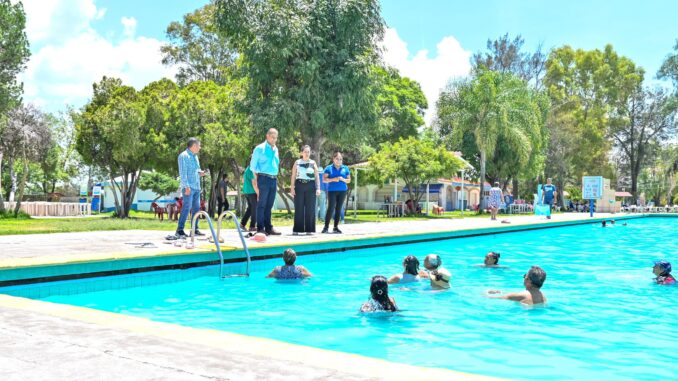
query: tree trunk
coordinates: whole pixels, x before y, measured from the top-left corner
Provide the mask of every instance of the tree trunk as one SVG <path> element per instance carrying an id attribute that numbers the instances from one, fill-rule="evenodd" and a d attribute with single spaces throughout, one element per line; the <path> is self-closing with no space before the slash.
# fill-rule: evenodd
<path id="1" fill-rule="evenodd" d="M 480 186 L 480 194 L 479 205 L 480 203 L 479 212 L 482 213 L 486 209 L 486 205 L 484 193 L 484 186 L 486 174 L 486 154 L 485 150 L 480 150 L 481 157 L 481 161 L 480 182 L 479 180 Z"/>
<path id="2" fill-rule="evenodd" d="M 242 198 L 241 197 L 241 186 L 243 175 L 240 171 L 240 168 L 235 160 L 231 160 L 231 164 L 234 176 L 235 186 L 236 191 L 237 195 L 234 206 L 234 210 L 237 211 L 237 215 L 241 216 L 244 214 Z"/>
<path id="3" fill-rule="evenodd" d="M 120 201 L 118 197 L 118 192 L 120 191 L 120 187 L 116 184 L 114 176 L 111 171 L 111 173 L 109 173 L 109 177 L 112 185 L 112 192 L 114 197 L 114 201 L 116 212 L 116 214 L 119 218 L 119 212 L 118 212 L 121 208 Z M 121 198 L 122 197 L 122 193 L 120 193 Z"/>
<path id="4" fill-rule="evenodd" d="M 4 201 L 2 183 L 2 162 L 4 154 L 0 150 L 0 214 L 4 213 L 5 212 Z"/>
<path id="5" fill-rule="evenodd" d="M 9 163 L 10 177 L 11 185 L 10 192 L 8 200 L 10 203 L 15 201 L 15 195 L 17 188 L 17 175 L 15 170 L 14 169 L 14 158 L 10 156 Z"/>
<path id="6" fill-rule="evenodd" d="M 19 190 L 16 204 L 14 209 L 14 213 L 15 217 L 18 217 L 22 199 L 24 194 L 26 181 L 28 176 L 28 162 L 24 153 L 23 158 L 23 171 L 20 184 L 19 185 Z"/>
<path id="7" fill-rule="evenodd" d="M 514 199 L 519 199 L 519 187 L 518 189 L 519 183 L 517 178 L 513 178 L 512 183 L 512 192 L 511 194 L 513 195 Z"/>

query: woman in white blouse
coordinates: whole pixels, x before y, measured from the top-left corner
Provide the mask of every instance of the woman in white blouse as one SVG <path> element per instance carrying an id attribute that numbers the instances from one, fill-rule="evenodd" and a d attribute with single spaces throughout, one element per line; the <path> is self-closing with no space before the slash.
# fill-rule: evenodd
<path id="1" fill-rule="evenodd" d="M 319 171 L 317 165 L 314 160 L 310 159 L 311 150 L 309 145 L 302 146 L 302 158 L 296 161 L 292 169 L 291 190 L 291 194 L 294 198 L 295 213 L 294 218 L 293 234 L 306 233 L 308 236 L 315 232 L 316 216 L 316 198 L 320 193 Z"/>

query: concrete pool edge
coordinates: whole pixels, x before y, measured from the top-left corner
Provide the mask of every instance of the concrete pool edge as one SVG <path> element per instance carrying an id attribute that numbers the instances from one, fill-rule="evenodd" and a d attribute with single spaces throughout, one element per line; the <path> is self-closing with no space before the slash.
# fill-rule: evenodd
<path id="1" fill-rule="evenodd" d="M 334 370 L 357 375 L 376 377 L 389 380 L 439 380 L 443 379 L 456 380 L 481 381 L 501 380 L 503 379 L 439 368 L 420 367 L 344 352 L 335 351 L 288 343 L 271 339 L 249 336 L 211 329 L 192 328 L 169 323 L 157 322 L 144 318 L 97 310 L 88 308 L 10 296 L 0 294 L 0 307 L 37 313 L 92 324 L 102 328 L 116 329 L 171 340 L 185 344 L 205 346 L 237 353 L 299 363 L 303 365 Z"/>
<path id="2" fill-rule="evenodd" d="M 0 262 L 0 287 L 103 276 L 118 275 L 161 270 L 184 269 L 219 264 L 215 249 L 207 251 L 190 251 L 144 254 L 107 254 L 103 256 L 96 253 L 75 258 L 30 258 L 8 259 Z M 250 248 L 253 260 L 264 260 L 280 256 L 283 248 L 292 247 L 301 255 L 317 254 L 432 241 L 542 229 L 579 225 L 599 222 L 610 217 L 586 217 L 578 219 L 565 221 L 548 221 L 532 223 L 417 233 L 381 234 L 365 237 L 345 237 L 317 242 L 274 244 L 265 244 Z M 245 261 L 243 250 L 230 247 L 222 251 L 226 263 L 236 263 Z M 623 220 L 650 217 L 678 217 L 674 215 L 656 214 L 617 215 L 616 219 Z"/>

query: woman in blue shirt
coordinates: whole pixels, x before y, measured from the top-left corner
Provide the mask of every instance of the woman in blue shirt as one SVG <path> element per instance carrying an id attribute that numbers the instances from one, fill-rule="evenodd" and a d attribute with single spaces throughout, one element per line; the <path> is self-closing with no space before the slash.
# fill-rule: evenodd
<path id="1" fill-rule="evenodd" d="M 335 152 L 333 156 L 333 165 L 328 166 L 324 171 L 323 178 L 327 184 L 328 190 L 328 207 L 325 218 L 325 226 L 321 233 L 328 233 L 329 223 L 332 216 L 334 213 L 334 227 L 333 232 L 338 234 L 342 233 L 338 226 L 341 216 L 341 211 L 346 195 L 351 178 L 349 168 L 343 164 L 343 155 L 339 152 Z"/>

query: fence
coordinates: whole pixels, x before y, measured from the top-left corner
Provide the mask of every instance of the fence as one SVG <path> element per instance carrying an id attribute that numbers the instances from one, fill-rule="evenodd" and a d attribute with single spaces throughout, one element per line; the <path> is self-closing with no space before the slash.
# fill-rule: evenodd
<path id="1" fill-rule="evenodd" d="M 54 202 L 22 202 L 20 206 L 20 210 L 31 216 L 40 217 L 53 216 L 51 217 L 74 216 L 82 216 L 91 214 L 91 205 L 88 203 L 76 203 Z M 5 209 L 12 210 L 15 208 L 16 202 L 4 202 Z"/>

